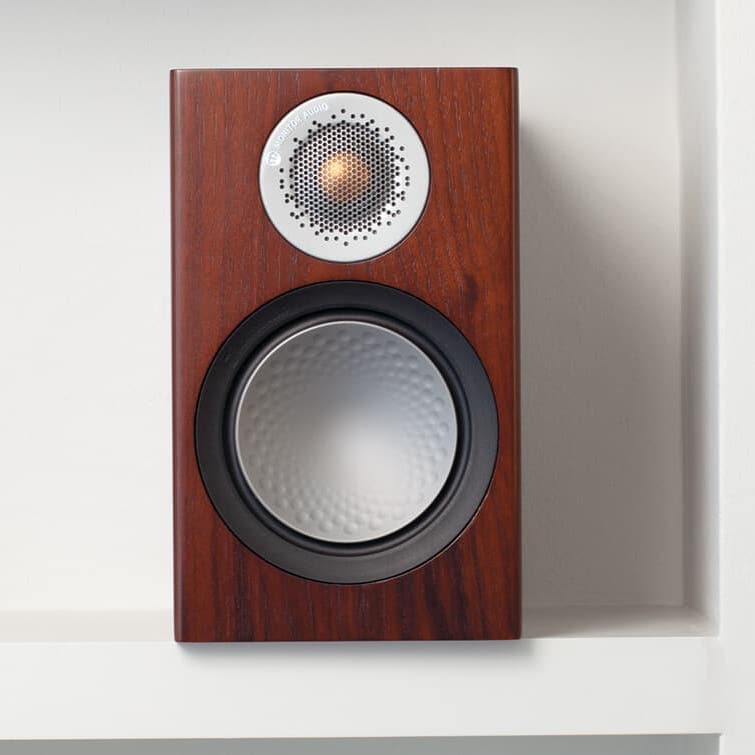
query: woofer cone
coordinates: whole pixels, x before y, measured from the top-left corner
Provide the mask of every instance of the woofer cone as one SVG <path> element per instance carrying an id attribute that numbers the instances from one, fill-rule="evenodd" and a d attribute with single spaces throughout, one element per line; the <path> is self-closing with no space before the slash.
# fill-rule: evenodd
<path id="1" fill-rule="evenodd" d="M 457 421 L 452 395 L 436 365 L 414 342 L 390 328 L 356 317 L 311 323 L 300 322 L 295 331 L 262 350 L 242 383 L 234 415 L 234 446 L 239 467 L 254 496 L 276 518 L 299 533 L 329 542 L 359 543 L 391 535 L 412 522 L 435 500 L 451 472 L 457 444 Z"/>
<path id="2" fill-rule="evenodd" d="M 388 578 L 417 567 L 450 545 L 472 519 L 488 488 L 497 453 L 498 425 L 494 398 L 486 372 L 471 345 L 447 318 L 414 296 L 379 284 L 340 281 L 310 285 L 284 294 L 255 311 L 232 332 L 213 359 L 200 392 L 194 425 L 199 470 L 211 502 L 232 532 L 256 554 L 292 574 L 324 582 L 359 583 Z M 350 449 L 347 434 L 355 431 L 364 448 Z M 317 464 L 321 458 L 336 460 L 336 467 Z M 390 446 L 395 443 L 410 456 L 405 459 Z M 317 448 L 318 439 L 336 448 Z"/>

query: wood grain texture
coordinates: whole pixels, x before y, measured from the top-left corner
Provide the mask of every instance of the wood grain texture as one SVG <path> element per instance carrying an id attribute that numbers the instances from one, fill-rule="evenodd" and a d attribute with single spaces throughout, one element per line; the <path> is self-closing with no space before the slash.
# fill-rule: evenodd
<path id="1" fill-rule="evenodd" d="M 173 218 L 173 330 L 175 631 L 178 641 L 216 641 L 506 639 L 520 636 L 520 514 L 516 70 L 511 69 L 175 70 L 171 79 Z M 193 421 L 201 381 L 219 345 L 244 317 L 275 296 L 302 285 L 336 279 L 372 281 L 409 291 L 441 311 L 462 331 L 480 355 L 493 385 L 499 416 L 499 451 L 491 485 L 477 515 L 457 540 L 429 562 L 400 577 L 364 585 L 327 585 L 286 574 L 251 553 L 225 526 L 210 503 L 201 481 L 194 450 Z M 425 212 L 415 229 L 398 247 L 373 260 L 351 264 L 330 263 L 306 256 L 289 245 L 270 224 L 262 207 L 257 180 L 260 155 L 267 136 L 283 114 L 310 97 L 336 90 L 357 91 L 384 99 L 408 116 L 423 138 L 431 166 L 430 194 Z"/>

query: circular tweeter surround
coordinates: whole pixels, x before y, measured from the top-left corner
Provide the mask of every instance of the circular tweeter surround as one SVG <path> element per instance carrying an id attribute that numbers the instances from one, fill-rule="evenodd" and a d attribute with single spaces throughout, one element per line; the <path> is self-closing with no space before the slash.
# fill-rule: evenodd
<path id="1" fill-rule="evenodd" d="M 497 453 L 498 421 L 491 385 L 480 359 L 460 331 L 439 312 L 410 294 L 378 284 L 338 281 L 311 285 L 286 293 L 261 307 L 241 323 L 224 342 L 210 365 L 200 392 L 195 421 L 196 450 L 201 476 L 213 505 L 232 532 L 251 550 L 281 569 L 306 578 L 333 583 L 362 583 L 391 577 L 423 564 L 450 544 L 471 521 L 489 486 Z"/>
<path id="2" fill-rule="evenodd" d="M 429 189 L 429 167 L 426 151 L 416 130 L 400 112 L 379 98 L 351 92 L 336 92 L 319 96 L 302 103 L 283 117 L 272 131 L 264 147 L 260 163 L 259 178 L 262 201 L 272 224 L 293 246 L 310 255 L 330 261 L 354 262 L 372 258 L 394 247 L 410 232 L 423 212 Z"/>

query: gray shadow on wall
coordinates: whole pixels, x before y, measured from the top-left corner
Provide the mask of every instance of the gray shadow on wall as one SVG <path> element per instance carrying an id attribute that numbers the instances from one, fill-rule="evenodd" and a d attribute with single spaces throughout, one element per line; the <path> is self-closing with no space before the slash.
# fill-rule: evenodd
<path id="1" fill-rule="evenodd" d="M 523 590 L 525 606 L 675 604 L 682 601 L 682 538 L 678 240 L 673 236 L 674 222 L 659 222 L 649 198 L 622 193 L 621 176 L 600 187 L 585 168 L 524 123 L 520 139 L 521 232 L 522 475 L 523 481 Z"/>

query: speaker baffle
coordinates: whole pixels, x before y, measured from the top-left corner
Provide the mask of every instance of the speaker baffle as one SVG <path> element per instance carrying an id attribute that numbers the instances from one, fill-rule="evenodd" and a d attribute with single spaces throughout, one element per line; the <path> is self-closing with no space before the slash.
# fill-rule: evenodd
<path id="1" fill-rule="evenodd" d="M 498 432 L 497 413 L 489 379 L 474 349 L 456 327 L 437 310 L 405 292 L 377 284 L 340 281 L 310 285 L 284 294 L 251 313 L 227 338 L 213 360 L 203 382 L 196 411 L 195 436 L 200 473 L 211 501 L 228 528 L 251 550 L 279 568 L 302 577 L 330 583 L 360 583 L 389 578 L 425 563 L 456 539 L 472 519 L 487 491 L 497 454 Z"/>

